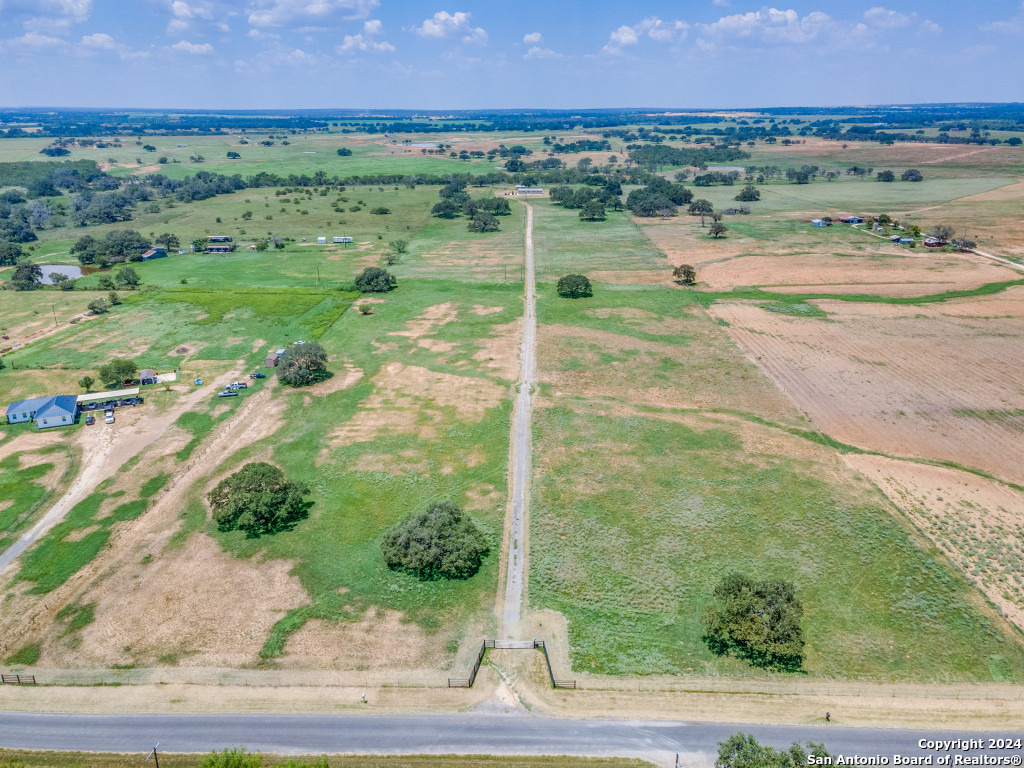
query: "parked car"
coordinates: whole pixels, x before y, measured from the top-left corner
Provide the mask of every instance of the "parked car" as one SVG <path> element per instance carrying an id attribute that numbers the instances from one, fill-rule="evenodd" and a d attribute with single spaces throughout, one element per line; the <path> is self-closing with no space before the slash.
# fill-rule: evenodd
<path id="1" fill-rule="evenodd" d="M 86 417 L 85 422 L 86 425 L 91 425 L 95 424 L 95 417 L 91 415 L 90 415 Z"/>
<path id="2" fill-rule="evenodd" d="M 233 386 L 238 389 L 247 389 L 248 385 L 247 383 L 241 382 L 235 382 L 234 381 Z"/>
<path id="3" fill-rule="evenodd" d="M 115 416 L 113 410 L 109 410 L 105 412 L 105 420 L 104 418 L 106 424 L 111 424 L 115 423 Z"/>
<path id="4" fill-rule="evenodd" d="M 264 379 L 266 378 L 266 374 L 265 374 L 257 372 L 255 373 L 250 374 L 250 378 L 253 379 Z"/>
<path id="5" fill-rule="evenodd" d="M 228 389 L 224 391 L 217 394 L 218 397 L 231 397 L 238 396 L 238 392 Z"/>

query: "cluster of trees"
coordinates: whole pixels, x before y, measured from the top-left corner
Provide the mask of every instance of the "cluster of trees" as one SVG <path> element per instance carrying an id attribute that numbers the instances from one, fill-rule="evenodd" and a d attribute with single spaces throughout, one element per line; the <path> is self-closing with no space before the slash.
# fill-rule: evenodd
<path id="1" fill-rule="evenodd" d="M 558 295 L 565 298 L 582 298 L 593 296 L 592 286 L 589 280 L 585 275 L 575 274 L 569 274 L 560 278 L 557 283 L 556 288 Z"/>
<path id="2" fill-rule="evenodd" d="M 657 216 L 668 217 L 676 214 L 678 206 L 690 204 L 693 199 L 693 192 L 679 183 L 673 183 L 661 177 L 654 177 L 643 187 L 630 192 L 626 200 L 626 207 L 635 215 L 643 217 L 652 217 Z"/>
<path id="3" fill-rule="evenodd" d="M 113 358 L 110 362 L 100 367 L 98 373 L 101 382 L 106 389 L 117 389 L 131 383 L 137 379 L 139 369 L 136 363 L 132 360 L 120 358 Z M 79 383 L 87 389 L 93 383 L 90 377 L 84 377 Z M 89 383 L 85 385 L 85 378 L 89 378 Z"/>
<path id="4" fill-rule="evenodd" d="M 739 177 L 739 172 L 735 171 L 727 172 L 716 172 L 718 171 L 694 176 L 693 182 L 695 186 L 711 186 L 717 183 L 725 185 L 733 185 Z"/>
<path id="5" fill-rule="evenodd" d="M 276 367 L 276 373 L 283 384 L 294 387 L 309 386 L 329 378 L 333 375 L 327 368 L 328 356 L 323 347 L 314 341 L 304 343 L 294 343 L 288 346 L 283 356 Z"/>
<path id="6" fill-rule="evenodd" d="M 908 169 L 900 177 L 901 181 L 908 182 L 919 182 L 925 179 L 918 169 Z M 876 181 L 880 182 L 891 183 L 895 181 L 896 177 L 894 172 L 890 170 L 883 170 L 876 173 Z"/>
<path id="7" fill-rule="evenodd" d="M 761 194 L 759 190 L 751 184 L 747 184 L 734 199 L 741 202 L 752 202 L 759 201 Z"/>
<path id="8" fill-rule="evenodd" d="M 151 242 L 136 229 L 111 230 L 102 240 L 87 234 L 78 239 L 72 247 L 71 252 L 82 265 L 96 265 L 102 268 L 109 268 L 112 264 L 133 261 L 137 262 L 142 260 L 142 254 L 152 246 Z M 174 235 L 165 234 L 161 236 L 165 243 L 173 241 L 177 246 L 178 240 Z"/>
<path id="9" fill-rule="evenodd" d="M 472 198 L 466 190 L 467 184 L 466 180 L 461 178 L 453 178 L 439 190 L 440 201 L 434 205 L 431 212 L 433 216 L 446 219 L 453 219 L 463 215 L 469 217 L 468 230 L 474 232 L 486 232 L 499 231 L 500 223 L 497 217 L 511 215 L 510 203 L 505 198 L 488 197 Z"/>
<path id="10" fill-rule="evenodd" d="M 682 264 L 673 268 L 673 277 L 674 281 L 682 285 L 693 286 L 696 282 L 697 273 L 695 269 L 692 265 L 686 264 Z"/>
<path id="11" fill-rule="evenodd" d="M 554 204 L 570 209 L 580 209 L 580 219 L 588 221 L 602 221 L 606 219 L 606 208 L 610 207 L 616 211 L 622 210 L 623 206 L 621 198 L 622 190 L 621 184 L 618 180 L 608 179 L 599 185 L 590 185 L 575 188 L 567 185 L 562 185 L 552 188 L 550 192 L 550 198 Z"/>
<path id="12" fill-rule="evenodd" d="M 771 669 L 794 671 L 801 669 L 805 644 L 801 624 L 803 609 L 792 584 L 779 580 L 754 581 L 742 574 L 734 573 L 725 577 L 713 592 L 715 603 L 708 606 L 704 617 L 706 642 L 716 654 L 734 653 L 755 666 Z"/>
<path id="13" fill-rule="evenodd" d="M 397 280 L 394 275 L 382 268 L 376 267 L 367 267 L 355 280 L 355 285 L 358 290 L 363 293 L 378 293 L 387 292 L 397 287 Z"/>
<path id="14" fill-rule="evenodd" d="M 245 465 L 237 472 L 222 480 L 210 493 L 208 497 L 218 529 L 222 531 L 242 530 L 248 539 L 292 529 L 298 521 L 307 517 L 311 504 L 302 499 L 310 491 L 304 483 L 289 482 L 280 468 L 264 462 L 253 462 Z"/>
<path id="15" fill-rule="evenodd" d="M 750 157 L 749 153 L 735 148 L 679 148 L 658 144 L 645 144 L 631 150 L 628 157 L 635 165 L 648 170 L 660 170 L 666 166 L 694 166 L 702 168 L 712 165 L 733 163 Z"/>
<path id="16" fill-rule="evenodd" d="M 807 742 L 806 748 L 795 741 L 788 750 L 777 750 L 773 747 L 759 744 L 752 734 L 737 733 L 720 743 L 715 768 L 805 768 L 812 763 L 811 757 L 815 758 L 813 764 L 831 764 L 830 754 L 822 744 Z"/>
<path id="17" fill-rule="evenodd" d="M 486 536 L 473 520 L 451 501 L 430 504 L 424 512 L 411 514 L 386 533 L 381 544 L 384 561 L 390 569 L 406 573 L 424 581 L 433 581 L 443 579 L 468 579 L 477 573 L 490 549 Z"/>
<path id="18" fill-rule="evenodd" d="M 544 144 L 551 144 L 551 151 L 555 153 L 569 153 L 592 152 L 611 151 L 612 148 L 610 143 L 607 139 L 595 140 L 579 140 L 568 143 L 563 143 L 553 142 L 551 138 L 545 137 Z"/>

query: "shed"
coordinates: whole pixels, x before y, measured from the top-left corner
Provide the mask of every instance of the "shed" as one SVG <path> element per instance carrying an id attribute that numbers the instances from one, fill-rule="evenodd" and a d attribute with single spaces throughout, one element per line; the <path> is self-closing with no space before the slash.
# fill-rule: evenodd
<path id="1" fill-rule="evenodd" d="M 277 367 L 278 363 L 280 359 L 280 355 L 276 353 L 271 353 L 267 355 L 264 361 L 264 367 Z"/>
<path id="2" fill-rule="evenodd" d="M 231 249 L 231 245 L 208 245 L 206 249 L 205 248 L 205 253 L 210 254 L 223 254 L 230 253 Z"/>
<path id="3" fill-rule="evenodd" d="M 154 369 L 145 369 L 139 372 L 140 385 L 149 385 L 157 383 L 157 375 Z"/>
<path id="4" fill-rule="evenodd" d="M 210 236 L 206 239 L 211 243 L 228 243 L 232 242 L 232 236 Z"/>
<path id="5" fill-rule="evenodd" d="M 826 227 L 830 224 L 823 219 L 817 218 L 811 220 L 811 224 L 816 227 Z"/>
<path id="6" fill-rule="evenodd" d="M 898 241 L 900 245 L 913 245 L 915 242 L 914 238 L 910 237 L 899 237 Z"/>
<path id="7" fill-rule="evenodd" d="M 852 224 L 863 224 L 865 220 L 861 217 L 857 216 L 849 216 L 841 220 L 845 223 Z"/>
<path id="8" fill-rule="evenodd" d="M 336 236 L 332 238 L 334 243 L 351 243 L 354 239 L 351 237 L 338 237 Z"/>
<path id="9" fill-rule="evenodd" d="M 326 244 L 328 239 L 324 236 L 322 236 L 317 238 L 317 243 L 320 244 Z"/>
<path id="10" fill-rule="evenodd" d="M 142 260 L 147 261 L 152 259 L 165 258 L 168 255 L 164 246 L 156 246 L 151 248 L 142 254 Z"/>
<path id="11" fill-rule="evenodd" d="M 942 240 L 935 238 L 929 237 L 924 240 L 924 246 L 931 248 L 941 248 L 944 244 Z"/>

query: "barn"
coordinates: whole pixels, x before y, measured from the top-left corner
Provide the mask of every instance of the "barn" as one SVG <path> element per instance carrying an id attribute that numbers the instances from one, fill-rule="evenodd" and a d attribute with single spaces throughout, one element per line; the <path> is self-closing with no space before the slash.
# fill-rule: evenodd
<path id="1" fill-rule="evenodd" d="M 167 258 L 167 253 L 165 247 L 161 246 L 156 246 L 151 248 L 142 254 L 142 260 L 145 261 L 161 258 Z"/>

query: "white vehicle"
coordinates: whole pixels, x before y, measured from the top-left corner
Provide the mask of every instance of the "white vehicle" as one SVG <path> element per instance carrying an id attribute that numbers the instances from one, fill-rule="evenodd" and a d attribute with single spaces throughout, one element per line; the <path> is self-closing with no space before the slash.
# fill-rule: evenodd
<path id="1" fill-rule="evenodd" d="M 106 410 L 105 413 L 105 424 L 111 424 L 115 423 L 115 416 L 113 410 Z"/>

